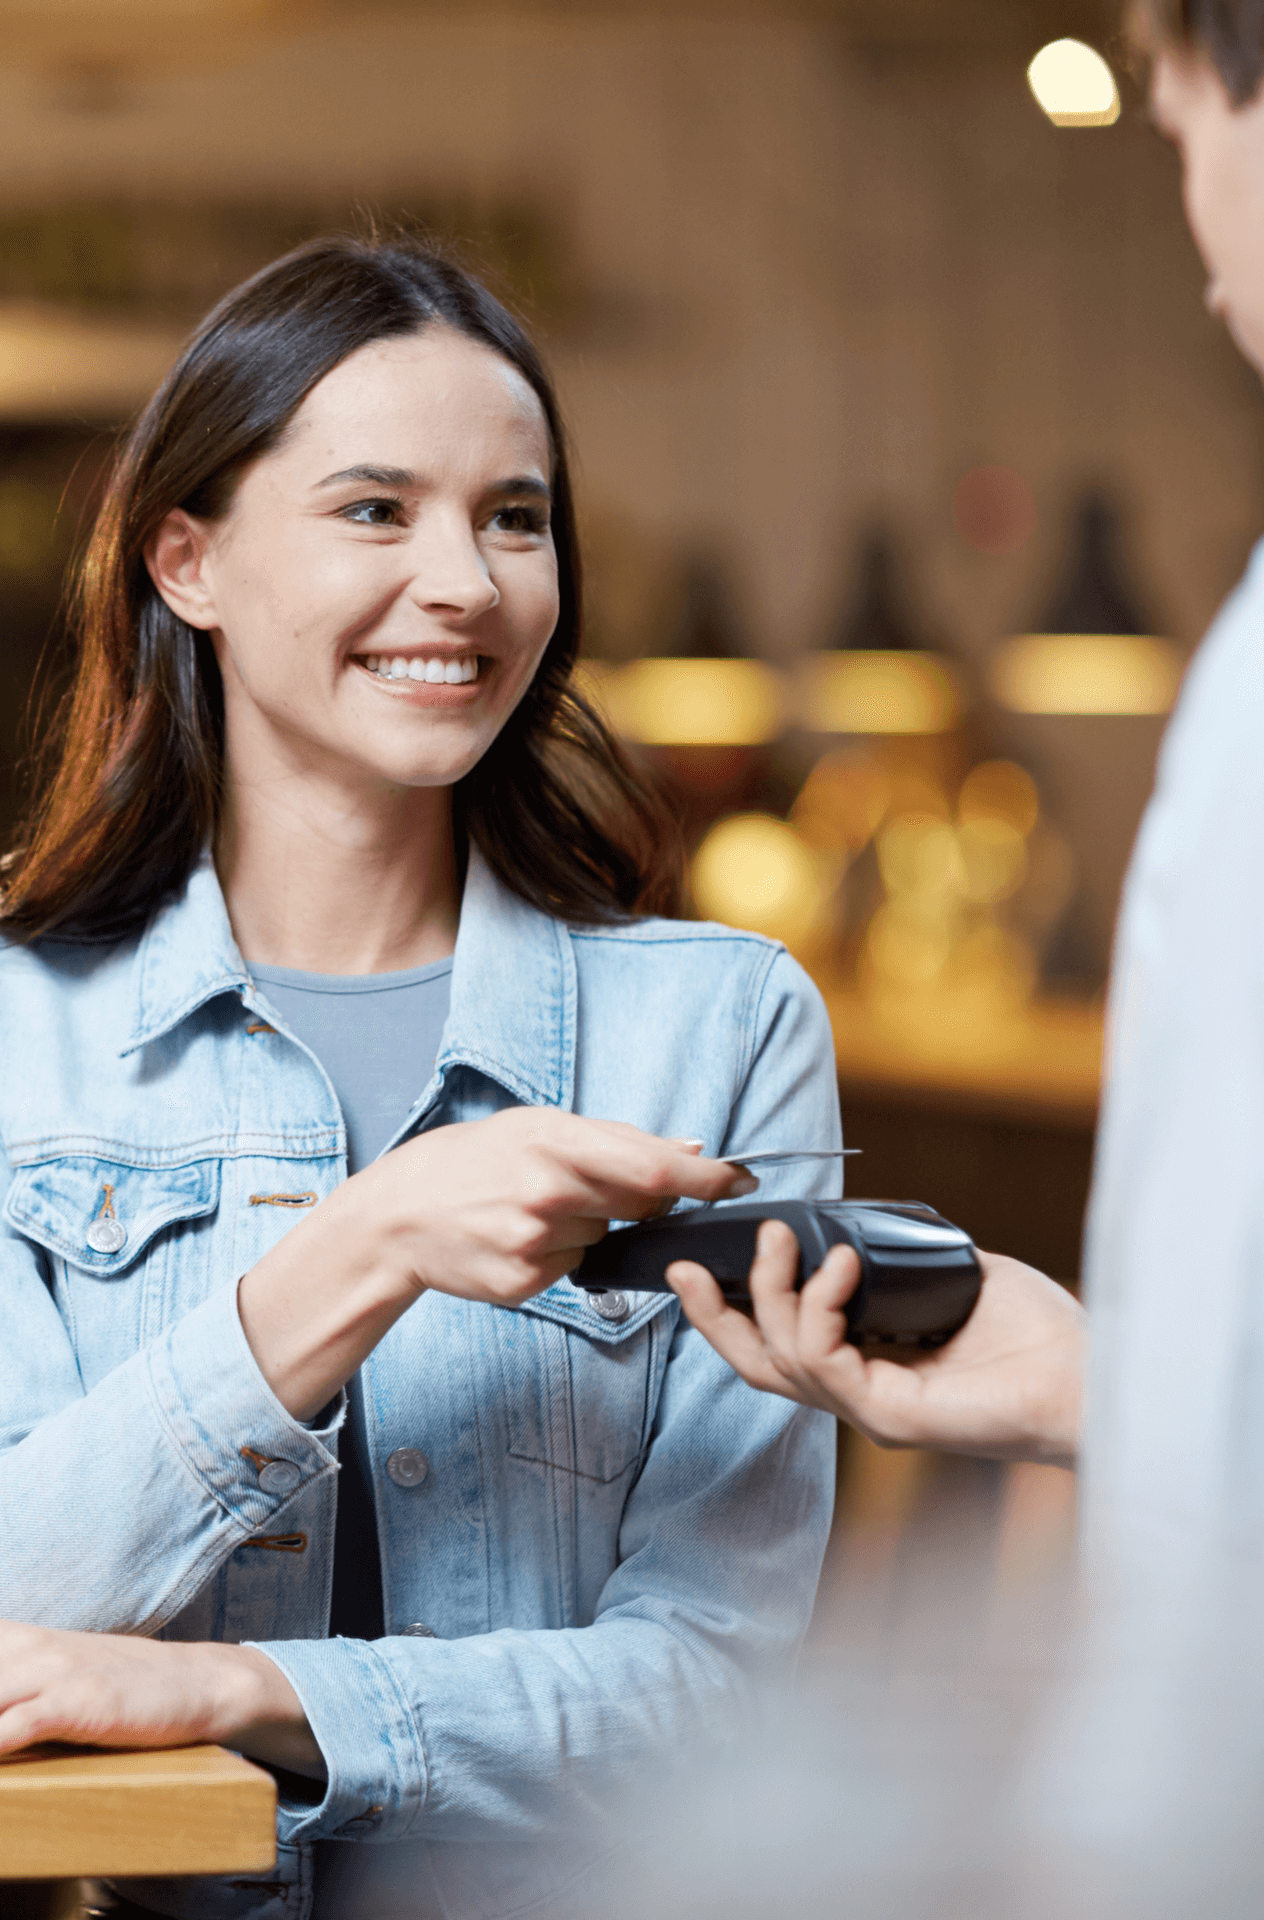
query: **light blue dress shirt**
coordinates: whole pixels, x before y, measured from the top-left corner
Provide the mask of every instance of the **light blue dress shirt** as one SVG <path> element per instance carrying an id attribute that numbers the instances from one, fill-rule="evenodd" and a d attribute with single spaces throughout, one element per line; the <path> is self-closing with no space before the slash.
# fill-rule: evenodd
<path id="1" fill-rule="evenodd" d="M 329 1781 L 312 1804 L 282 1796 L 278 1866 L 266 1875 L 136 1886 L 136 1899 L 170 1915 L 310 1920 L 320 1876 L 341 1889 L 325 1912 L 384 1912 L 365 1889 L 384 1859 L 410 1863 L 409 1920 L 560 1912 L 561 1889 L 610 1846 L 625 1795 L 671 1757 L 735 1737 L 763 1683 L 787 1672 L 807 1624 L 831 1516 L 833 1422 L 744 1386 L 680 1317 L 672 1295 L 632 1295 L 613 1317 L 565 1279 L 513 1312 L 429 1291 L 388 1333 L 359 1374 L 381 1546 L 387 1636 L 374 1642 L 326 1638 L 343 1397 L 318 1428 L 291 1419 L 261 1377 L 236 1315 L 236 1282 L 294 1222 L 346 1178 L 346 1129 L 329 1077 L 249 980 L 209 861 L 138 939 L 114 947 L 0 948 L 0 1616 L 66 1627 L 260 1644 L 292 1681 L 326 1760 Z M 841 1142 L 829 1025 L 818 993 L 779 946 L 723 927 L 657 921 L 572 929 L 522 903 L 473 855 L 463 900 L 447 1024 L 435 1068 L 395 1138 L 530 1103 L 628 1121 L 658 1134 L 701 1137 L 709 1153 Z M 768 1193 L 814 1193 L 813 1174 L 786 1168 L 766 1180 Z"/>

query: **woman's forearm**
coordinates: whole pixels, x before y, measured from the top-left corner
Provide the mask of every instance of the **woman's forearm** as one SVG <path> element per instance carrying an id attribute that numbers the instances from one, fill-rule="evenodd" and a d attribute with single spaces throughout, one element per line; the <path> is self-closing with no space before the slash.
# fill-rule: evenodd
<path id="1" fill-rule="evenodd" d="M 241 1325 L 258 1366 L 278 1400 L 295 1419 L 309 1422 L 334 1396 L 418 1295 L 399 1262 L 390 1258 L 390 1243 L 374 1200 L 374 1184 L 359 1177 L 346 1182 L 289 1233 L 242 1278 L 237 1292 Z"/>

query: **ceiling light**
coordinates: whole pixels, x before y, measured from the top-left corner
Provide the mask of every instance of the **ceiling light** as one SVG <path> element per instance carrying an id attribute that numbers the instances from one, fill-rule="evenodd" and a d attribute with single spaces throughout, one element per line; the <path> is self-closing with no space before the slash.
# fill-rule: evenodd
<path id="1" fill-rule="evenodd" d="M 1107 500 L 1091 491 L 1080 501 L 1067 567 L 1050 602 L 1032 623 L 1033 631 L 1016 634 L 997 647 L 988 667 L 993 697 L 1016 712 L 1057 715 L 1153 715 L 1167 712 L 1175 697 L 1183 666 L 1179 651 L 1168 640 L 1154 637 L 1154 622 L 1129 582 L 1121 556 L 1118 517 Z"/>
<path id="2" fill-rule="evenodd" d="M 1063 38 L 1048 44 L 1037 53 L 1027 69 L 1027 79 L 1032 92 L 1043 111 L 1054 124 L 1061 127 L 1096 127 L 1112 125 L 1120 115 L 1120 99 L 1111 69 L 1097 51 L 1073 38 Z"/>
<path id="3" fill-rule="evenodd" d="M 928 735 L 950 731 L 957 722 L 961 703 L 950 669 L 938 655 L 922 651 L 868 650 L 818 653 L 805 661 L 799 682 L 798 721 L 810 731 L 844 734 Z"/>
<path id="4" fill-rule="evenodd" d="M 654 657 L 637 660 L 623 667 L 601 669 L 597 663 L 587 663 L 580 681 L 604 708 L 615 730 L 625 738 L 652 746 L 759 746 L 777 737 L 784 724 L 784 703 L 779 676 L 765 664 L 756 660 Z"/>
<path id="5" fill-rule="evenodd" d="M 1015 635 L 998 649 L 990 666 L 993 692 L 1002 704 L 1018 712 L 1057 715 L 1159 715 L 1171 709 L 1180 680 L 1183 665 L 1177 649 L 1169 641 L 1151 636 L 1044 634 Z"/>

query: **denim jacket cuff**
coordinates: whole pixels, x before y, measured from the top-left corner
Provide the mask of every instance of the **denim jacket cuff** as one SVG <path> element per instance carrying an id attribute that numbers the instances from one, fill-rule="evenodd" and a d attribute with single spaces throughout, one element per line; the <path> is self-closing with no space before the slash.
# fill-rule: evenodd
<path id="1" fill-rule="evenodd" d="M 154 1343 L 148 1353 L 148 1384 L 158 1417 L 187 1468 L 228 1514 L 250 1533 L 271 1523 L 290 1500 L 318 1478 L 338 1470 L 334 1438 L 345 1417 L 345 1394 L 330 1404 L 328 1425 L 314 1429 L 293 1418 L 276 1397 L 259 1369 L 239 1321 L 236 1283 L 217 1291 Z"/>
<path id="2" fill-rule="evenodd" d="M 298 1695 L 327 1766 L 328 1782 L 324 1797 L 316 1807 L 280 1800 L 277 1832 L 282 1843 L 328 1839 L 356 1840 L 411 1837 L 428 1795 L 428 1771 L 423 1743 L 409 1707 L 388 1664 L 369 1642 L 339 1639 L 251 1643 L 281 1669 Z"/>

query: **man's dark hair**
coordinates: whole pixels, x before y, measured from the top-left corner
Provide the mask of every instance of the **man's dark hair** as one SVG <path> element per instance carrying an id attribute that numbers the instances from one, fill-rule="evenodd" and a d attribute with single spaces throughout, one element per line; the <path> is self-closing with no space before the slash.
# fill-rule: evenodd
<path id="1" fill-rule="evenodd" d="M 1264 79 L 1264 0 L 1139 0 L 1134 10 L 1134 27 L 1143 43 L 1151 48 L 1170 42 L 1204 53 L 1216 69 L 1235 108 L 1246 105 L 1255 98 Z"/>
<path id="2" fill-rule="evenodd" d="M 674 833 L 663 809 L 572 681 L 581 623 L 580 566 L 564 437 L 552 385 L 530 340 L 513 316 L 476 280 L 442 255 L 402 237 L 368 240 L 334 237 L 304 245 L 229 294 L 200 326 L 125 442 L 80 570 L 73 610 L 79 660 L 75 684 L 55 733 L 44 787 L 6 870 L 0 937 L 115 939 L 142 925 L 162 901 L 179 890 L 215 831 L 222 786 L 225 723 L 219 671 L 208 637 L 179 619 L 155 589 L 144 562 L 145 545 L 173 508 L 216 521 L 226 512 L 243 469 L 276 446 L 304 397 L 333 368 L 361 347 L 443 325 L 481 343 L 517 369 L 542 403 L 552 444 L 553 537 L 558 561 L 560 616 L 533 682 L 488 752 L 454 790 L 455 827 L 519 897 L 562 918 L 588 923 L 674 908 L 677 892 Z"/>

